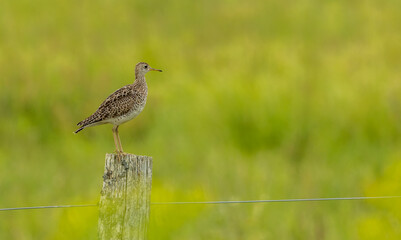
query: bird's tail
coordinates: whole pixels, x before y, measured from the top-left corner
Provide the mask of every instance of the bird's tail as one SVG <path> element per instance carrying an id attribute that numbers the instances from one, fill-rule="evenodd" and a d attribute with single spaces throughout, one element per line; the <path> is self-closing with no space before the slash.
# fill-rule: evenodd
<path id="1" fill-rule="evenodd" d="M 86 126 L 83 126 L 81 127 L 73 133 L 75 133 L 75 134 L 83 130 Z"/>

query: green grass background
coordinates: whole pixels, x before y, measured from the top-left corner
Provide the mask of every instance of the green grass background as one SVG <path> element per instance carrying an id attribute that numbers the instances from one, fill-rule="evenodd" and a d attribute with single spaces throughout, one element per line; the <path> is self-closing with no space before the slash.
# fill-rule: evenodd
<path id="1" fill-rule="evenodd" d="M 117 88 L 133 82 L 135 63 L 144 61 L 165 72 L 147 74 L 149 93 L 147 106 L 139 117 L 119 128 L 125 151 L 154 157 L 152 201 L 191 201 L 401 195 L 401 4 L 400 0 L 276 1 L 186 1 L 182 0 L 162 1 L 93 1 L 5 0 L 0 5 L 0 207 L 93 203 L 98 201 L 101 187 L 105 153 L 115 150 L 110 126 L 91 127 L 75 136 L 76 123 L 91 114 L 105 98 Z M 254 204 L 238 205 L 152 206 L 148 239 L 401 239 L 401 200 L 387 200 Z M 0 239 L 97 239 L 97 210 L 92 208 L 0 212 Z"/>

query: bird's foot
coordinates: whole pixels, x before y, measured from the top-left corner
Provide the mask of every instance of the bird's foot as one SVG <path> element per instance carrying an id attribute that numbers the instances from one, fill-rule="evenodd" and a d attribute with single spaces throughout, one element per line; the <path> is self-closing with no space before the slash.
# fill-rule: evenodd
<path id="1" fill-rule="evenodd" d="M 127 156 L 129 153 L 124 152 L 119 150 L 115 150 L 114 152 L 117 156 L 119 163 L 121 160 L 121 158 Z"/>
<path id="2" fill-rule="evenodd" d="M 115 150 L 114 152 L 116 155 L 119 163 L 120 162 L 121 162 L 122 155 L 123 157 L 125 153 L 121 151 L 117 150 Z"/>

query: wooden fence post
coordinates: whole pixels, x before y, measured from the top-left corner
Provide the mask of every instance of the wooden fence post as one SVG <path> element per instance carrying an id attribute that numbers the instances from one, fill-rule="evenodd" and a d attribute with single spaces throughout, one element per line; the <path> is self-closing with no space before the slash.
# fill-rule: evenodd
<path id="1" fill-rule="evenodd" d="M 146 239 L 150 208 L 150 202 L 152 175 L 152 158 L 147 156 L 138 156 L 131 154 L 122 155 L 112 154 L 106 154 L 105 167 L 103 179 L 103 187 L 101 192 L 101 196 L 99 204 L 99 212 L 98 231 L 99 239 L 104 240 L 109 240 L 120 239 L 139 240 Z"/>

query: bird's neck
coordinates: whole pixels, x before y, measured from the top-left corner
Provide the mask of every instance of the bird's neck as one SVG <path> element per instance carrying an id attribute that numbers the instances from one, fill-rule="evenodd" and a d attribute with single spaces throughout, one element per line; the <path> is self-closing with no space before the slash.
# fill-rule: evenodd
<path id="1" fill-rule="evenodd" d="M 137 74 L 134 82 L 136 84 L 145 84 L 146 86 L 146 81 L 145 76 L 141 74 Z"/>

